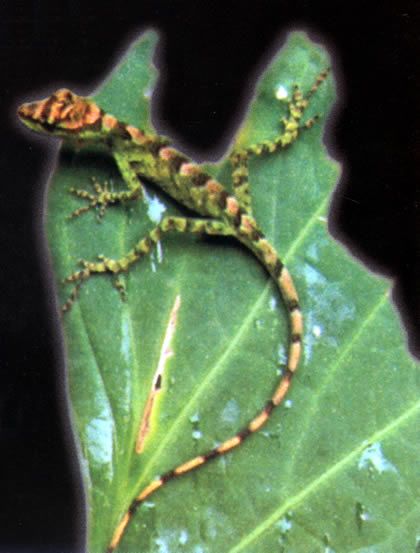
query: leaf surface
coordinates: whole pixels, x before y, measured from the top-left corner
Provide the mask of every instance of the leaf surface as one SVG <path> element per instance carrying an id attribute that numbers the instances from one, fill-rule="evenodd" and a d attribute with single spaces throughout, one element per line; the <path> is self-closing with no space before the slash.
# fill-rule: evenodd
<path id="1" fill-rule="evenodd" d="M 420 526 L 419 370 L 407 353 L 400 326 L 388 298 L 389 285 L 355 263 L 327 232 L 328 203 L 339 173 L 338 164 L 329 158 L 322 143 L 323 124 L 334 99 L 334 81 L 330 75 L 313 97 L 305 117 L 322 116 L 290 149 L 249 160 L 254 215 L 292 274 L 299 292 L 305 325 L 304 354 L 286 401 L 276 410 L 265 426 L 237 449 L 162 487 L 137 510 L 117 550 L 126 553 L 316 553 L 374 553 L 414 551 Z M 128 300 L 123 302 L 109 275 L 92 278 L 82 287 L 79 299 L 64 317 L 71 399 L 89 505 L 89 553 L 104 553 L 121 516 L 142 488 L 161 474 L 217 445 L 243 428 L 269 399 L 284 367 L 287 344 L 287 316 L 275 286 L 257 260 L 234 240 L 168 234 L 156 250 L 123 275 Z M 65 302 L 71 289 L 59 281 L 76 270 L 78 259 L 94 260 L 99 255 L 120 258 L 165 215 L 186 212 L 152 185 L 145 200 L 110 208 L 99 224 L 93 211 L 68 221 L 65 217 L 84 204 L 69 193 L 70 187 L 90 189 L 92 177 L 118 191 L 126 187 L 107 151 L 64 148 L 48 194 L 48 232 L 61 304 Z M 237 141 L 243 145 L 276 138 L 287 110 L 285 102 L 277 99 L 286 91 L 290 98 L 295 82 L 307 93 L 320 72 L 330 64 L 325 51 L 301 33 L 294 33 L 262 77 Z M 151 61 L 156 34 L 145 32 L 94 99 L 102 108 L 126 122 L 149 130 L 149 99 L 155 76 Z M 159 393 L 154 404 L 143 452 L 139 456 L 134 449 L 142 416 L 156 375 L 171 314 L 178 296 L 180 304 Z M 209 169 L 229 188 L 230 164 L 225 161 Z"/>

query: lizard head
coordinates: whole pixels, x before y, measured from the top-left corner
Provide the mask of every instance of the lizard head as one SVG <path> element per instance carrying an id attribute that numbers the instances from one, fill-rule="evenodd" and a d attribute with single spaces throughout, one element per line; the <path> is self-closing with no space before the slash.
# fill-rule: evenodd
<path id="1" fill-rule="evenodd" d="M 86 132 L 97 130 L 100 126 L 103 112 L 97 105 L 87 98 L 80 97 L 66 89 L 60 89 L 47 99 L 31 103 L 25 103 L 18 108 L 18 115 L 21 120 L 26 126 L 35 131 L 63 137 L 69 137 L 69 135 L 82 135 Z"/>

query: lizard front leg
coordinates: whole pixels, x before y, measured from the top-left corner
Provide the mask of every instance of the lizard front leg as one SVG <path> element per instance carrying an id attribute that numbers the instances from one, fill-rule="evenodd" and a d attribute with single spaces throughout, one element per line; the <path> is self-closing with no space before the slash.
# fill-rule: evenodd
<path id="1" fill-rule="evenodd" d="M 103 186 L 92 177 L 94 192 L 83 189 L 70 188 L 70 192 L 78 197 L 88 201 L 88 205 L 76 209 L 72 214 L 68 216 L 68 219 L 73 219 L 93 209 L 98 209 L 98 220 L 100 221 L 104 215 L 107 208 L 116 204 L 140 199 L 144 196 L 143 184 L 137 175 L 131 169 L 125 157 L 117 152 L 114 152 L 114 157 L 121 174 L 128 185 L 128 190 L 116 192 L 110 191 L 108 182 L 106 181 Z"/>
<path id="2" fill-rule="evenodd" d="M 98 261 L 92 262 L 81 260 L 82 269 L 73 273 L 62 282 L 65 283 L 76 283 L 69 298 L 62 308 L 62 311 L 67 312 L 72 307 L 82 284 L 95 274 L 111 274 L 116 276 L 122 272 L 128 271 L 132 264 L 139 260 L 145 255 L 149 255 L 154 247 L 166 233 L 171 232 L 191 233 L 224 236 L 233 235 L 234 232 L 230 226 L 219 220 L 207 219 L 201 219 L 171 216 L 163 219 L 146 237 L 142 239 L 125 255 L 118 259 L 113 259 L 100 256 Z M 120 281 L 116 280 L 115 285 L 124 299 L 125 293 L 124 288 Z"/>
<path id="3" fill-rule="evenodd" d="M 93 209 L 98 210 L 98 220 L 100 221 L 103 217 L 107 208 L 118 203 L 139 199 L 141 198 L 143 193 L 141 184 L 136 188 L 132 188 L 126 191 L 114 192 L 110 191 L 108 181 L 105 181 L 104 185 L 102 185 L 93 178 L 92 179 L 94 193 L 84 189 L 71 188 L 70 192 L 78 197 L 88 201 L 88 205 L 76 209 L 72 214 L 67 217 L 69 219 L 73 219 Z"/>

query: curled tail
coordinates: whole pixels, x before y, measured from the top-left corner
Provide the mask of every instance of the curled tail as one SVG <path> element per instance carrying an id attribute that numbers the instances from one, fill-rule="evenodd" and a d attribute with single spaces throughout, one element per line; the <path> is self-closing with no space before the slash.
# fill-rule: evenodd
<path id="1" fill-rule="evenodd" d="M 125 530 L 137 508 L 156 491 L 169 481 L 185 474 L 226 453 L 240 445 L 245 439 L 260 429 L 269 418 L 273 411 L 282 401 L 290 387 L 292 378 L 297 369 L 302 347 L 303 329 L 303 321 L 295 286 L 288 270 L 284 266 L 275 250 L 260 232 L 255 236 L 254 220 L 251 215 L 242 214 L 243 224 L 242 231 L 238 231 L 237 238 L 249 248 L 261 261 L 277 284 L 289 314 L 289 345 L 287 365 L 281 379 L 272 396 L 266 403 L 262 409 L 242 430 L 219 445 L 203 454 L 193 458 L 160 476 L 147 485 L 131 503 L 128 509 L 118 524 L 106 553 L 113 553 L 117 547 Z M 249 239 L 248 233 L 244 228 L 253 229 L 253 240 Z"/>

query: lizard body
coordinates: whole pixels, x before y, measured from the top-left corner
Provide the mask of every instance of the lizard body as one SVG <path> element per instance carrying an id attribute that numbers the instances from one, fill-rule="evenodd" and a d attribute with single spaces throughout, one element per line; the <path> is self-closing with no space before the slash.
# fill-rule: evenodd
<path id="1" fill-rule="evenodd" d="M 211 177 L 200 167 L 172 147 L 166 138 L 147 133 L 119 121 L 112 115 L 106 113 L 89 98 L 80 97 L 66 89 L 61 89 L 47 99 L 33 103 L 23 104 L 18 111 L 19 117 L 32 130 L 59 137 L 82 147 L 91 144 L 104 144 L 113 156 L 127 185 L 127 190 L 120 192 L 110 192 L 107 187 L 95 184 L 96 195 L 80 190 L 71 190 L 75 195 L 89 201 L 88 205 L 77 210 L 71 217 L 78 216 L 91 209 L 100 207 L 101 216 L 109 205 L 140 199 L 143 193 L 143 180 L 151 181 L 178 202 L 200 216 L 199 218 L 170 216 L 163 219 L 148 236 L 139 240 L 132 250 L 118 260 L 101 257 L 99 261 L 82 261 L 82 269 L 71 274 L 65 281 L 75 283 L 72 293 L 63 310 L 68 311 L 74 303 L 81 285 L 95 274 L 110 273 L 115 275 L 129 270 L 131 265 L 152 250 L 166 232 L 188 232 L 212 235 L 233 236 L 251 251 L 262 263 L 278 286 L 288 312 L 289 322 L 289 343 L 287 365 L 280 382 L 271 397 L 262 409 L 244 429 L 215 448 L 184 463 L 154 480 L 136 496 L 117 526 L 106 553 L 112 553 L 116 548 L 126 527 L 138 506 L 167 481 L 190 471 L 236 447 L 265 423 L 286 394 L 298 365 L 302 347 L 303 333 L 303 322 L 297 293 L 291 277 L 276 251 L 264 235 L 252 214 L 249 192 L 247 159 L 251 155 L 270 154 L 295 142 L 302 128 L 310 128 L 316 119 L 314 117 L 302 125 L 301 118 L 310 98 L 327 76 L 328 70 L 321 73 L 306 96 L 296 87 L 289 105 L 289 117 L 283 120 L 284 132 L 276 139 L 247 147 L 234 149 L 230 157 L 233 168 L 232 177 L 235 194 L 231 194 L 221 183 Z"/>

